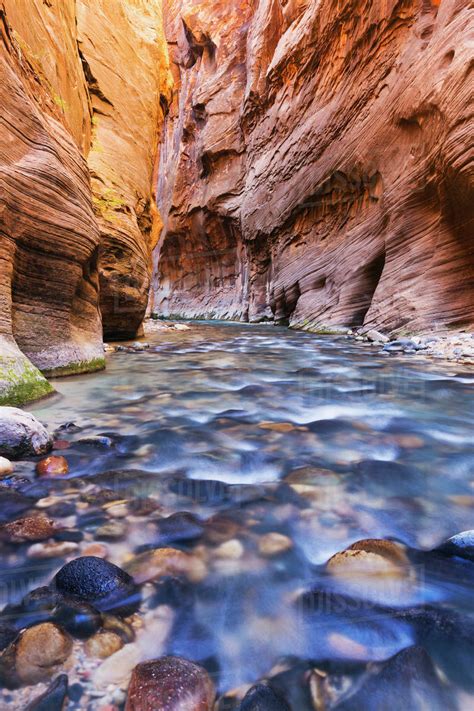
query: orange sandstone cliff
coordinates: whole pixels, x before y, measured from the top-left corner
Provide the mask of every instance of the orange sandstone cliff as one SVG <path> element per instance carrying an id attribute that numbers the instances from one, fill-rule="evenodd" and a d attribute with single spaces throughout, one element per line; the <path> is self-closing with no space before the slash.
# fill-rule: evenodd
<path id="1" fill-rule="evenodd" d="M 161 14 L 161 1 L 136 0 L 62 0 L 0 1 L 0 347 L 0 402 L 24 402 L 52 391 L 43 374 L 67 374 L 103 368 L 102 322 L 107 335 L 135 335 L 145 313 L 151 270 L 151 254 L 160 226 L 153 194 L 155 164 L 162 110 L 170 85 Z"/>
<path id="2" fill-rule="evenodd" d="M 154 308 L 157 313 L 259 320 L 269 319 L 311 329 L 363 325 L 398 332 L 474 325 L 473 167 L 472 75 L 473 4 L 464 0 L 234 0 L 227 1 L 164 0 L 165 26 L 177 88 L 165 124 L 158 195 L 164 226 L 156 257 Z"/>

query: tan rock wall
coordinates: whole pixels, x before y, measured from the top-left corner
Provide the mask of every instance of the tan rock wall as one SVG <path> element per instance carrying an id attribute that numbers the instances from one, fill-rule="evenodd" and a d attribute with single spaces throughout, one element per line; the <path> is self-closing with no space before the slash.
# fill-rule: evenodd
<path id="1" fill-rule="evenodd" d="M 0 263 L 2 278 L 0 290 L 0 401 L 18 402 L 48 393 L 51 388 L 38 371 L 73 372 L 101 367 L 103 360 L 100 314 L 98 307 L 98 282 L 97 265 L 99 234 L 92 207 L 87 165 L 66 126 L 64 107 L 57 99 L 58 90 L 47 77 L 46 63 L 53 60 L 56 49 L 45 40 L 41 57 L 25 38 L 9 24 L 9 2 L 0 5 L 1 126 L 0 141 Z M 66 21 L 63 27 L 66 37 L 68 28 Z"/>

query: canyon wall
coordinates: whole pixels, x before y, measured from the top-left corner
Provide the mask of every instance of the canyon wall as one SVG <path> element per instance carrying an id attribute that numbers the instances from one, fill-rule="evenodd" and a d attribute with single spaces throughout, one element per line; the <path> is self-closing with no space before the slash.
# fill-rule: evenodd
<path id="1" fill-rule="evenodd" d="M 142 322 L 147 305 L 151 278 L 151 257 L 162 225 L 156 205 L 156 157 L 163 119 L 163 105 L 168 102 L 171 86 L 162 20 L 161 0 L 77 0 L 78 45 L 90 96 L 92 111 L 92 143 L 88 159 L 91 175 L 94 205 L 100 228 L 101 244 L 99 266 L 100 300 L 105 338 L 131 338 L 135 336 Z"/>
<path id="2" fill-rule="evenodd" d="M 156 152 L 162 114 L 159 95 L 169 93 L 170 78 L 167 66 L 167 49 L 163 37 L 161 2 L 88 0 L 0 0 L 0 275 L 0 403 L 20 403 L 49 393 L 52 389 L 44 376 L 84 372 L 104 367 L 102 320 L 106 334 L 135 335 L 145 312 L 151 272 L 151 254 L 160 226 L 153 195 Z"/>
<path id="3" fill-rule="evenodd" d="M 165 25 L 176 86 L 165 124 L 158 195 L 164 226 L 157 253 L 153 309 L 158 313 L 259 320 L 270 319 L 300 327 L 316 329 L 362 325 L 399 333 L 432 328 L 467 327 L 474 325 L 473 166 L 472 68 L 473 3 L 462 0 L 239 0 L 205 3 L 189 0 L 164 0 Z"/>

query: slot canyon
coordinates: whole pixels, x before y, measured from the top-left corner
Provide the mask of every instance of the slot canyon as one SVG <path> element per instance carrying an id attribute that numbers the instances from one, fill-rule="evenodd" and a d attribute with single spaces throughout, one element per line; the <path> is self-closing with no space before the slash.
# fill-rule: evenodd
<path id="1" fill-rule="evenodd" d="M 474 131 L 473 92 L 474 2 L 464 0 L 0 0 L 0 711 L 229 711 L 469 711 L 474 708 L 473 639 L 474 511 Z"/>

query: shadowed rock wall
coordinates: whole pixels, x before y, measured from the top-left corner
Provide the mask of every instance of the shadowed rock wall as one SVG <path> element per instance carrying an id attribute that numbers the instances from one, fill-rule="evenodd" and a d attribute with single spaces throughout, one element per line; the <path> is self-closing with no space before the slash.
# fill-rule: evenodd
<path id="1" fill-rule="evenodd" d="M 252 2 L 200 3 L 189 0 L 165 1 L 165 25 L 174 67 L 176 90 L 167 120 L 162 150 L 162 179 L 158 193 L 165 227 L 160 242 L 154 309 L 165 314 L 202 315 L 258 320 L 268 318 L 307 328 L 362 325 L 400 332 L 440 327 L 464 327 L 474 324 L 473 171 L 473 121 L 471 112 L 473 5 L 459 0 L 392 0 L 360 2 L 353 0 L 256 0 Z"/>

